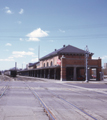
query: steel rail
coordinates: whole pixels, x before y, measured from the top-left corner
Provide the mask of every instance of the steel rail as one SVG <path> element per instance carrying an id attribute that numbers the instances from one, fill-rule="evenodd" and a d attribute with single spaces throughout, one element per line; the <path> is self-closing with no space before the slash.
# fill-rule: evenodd
<path id="1" fill-rule="evenodd" d="M 83 113 L 95 120 L 98 120 L 96 118 L 84 111 L 75 105 L 71 103 L 59 96 L 47 89 L 49 92 L 58 98 L 64 101 L 74 107 L 79 110 Z"/>
<path id="2" fill-rule="evenodd" d="M 1 92 L 4 88 L 4 91 L 1 93 L 0 98 L 2 97 L 8 88 L 8 86 L 10 79 L 5 86 L 1 88 L 3 89 L 0 90 Z M 5 79 L 4 78 L 4 74 L 2 77 L 3 81 L 2 79 L 1 84 Z"/>
<path id="3" fill-rule="evenodd" d="M 7 85 L 6 85 L 4 90 L 0 96 L 0 98 L 3 96 L 6 91 L 8 87 Z"/>
<path id="4" fill-rule="evenodd" d="M 51 118 L 48 120 L 55 120 L 57 119 L 53 117 L 53 116 L 49 111 L 47 107 L 40 98 L 38 94 L 33 90 L 31 88 L 28 84 L 25 83 L 27 86 L 31 91 L 38 99 L 43 106 L 46 111 L 48 114 L 48 116 Z"/>

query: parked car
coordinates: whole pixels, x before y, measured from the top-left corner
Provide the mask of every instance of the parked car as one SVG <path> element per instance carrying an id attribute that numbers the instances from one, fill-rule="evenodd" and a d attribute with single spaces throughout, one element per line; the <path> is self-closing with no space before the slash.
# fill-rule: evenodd
<path id="1" fill-rule="evenodd" d="M 96 79 L 96 75 L 92 75 L 92 79 Z"/>
<path id="2" fill-rule="evenodd" d="M 85 80 L 85 77 L 81 75 L 77 77 L 77 80 Z"/>

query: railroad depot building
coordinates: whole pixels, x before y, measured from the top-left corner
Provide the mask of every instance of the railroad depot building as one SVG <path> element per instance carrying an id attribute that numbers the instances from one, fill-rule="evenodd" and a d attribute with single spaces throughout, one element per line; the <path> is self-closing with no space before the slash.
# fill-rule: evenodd
<path id="1" fill-rule="evenodd" d="M 29 69 L 20 71 L 18 72 L 20 75 L 36 77 L 43 78 L 53 79 L 57 79 L 62 81 L 71 80 L 85 80 L 85 70 L 86 66 L 85 61 L 85 51 L 83 50 L 70 45 L 66 46 L 64 45 L 62 48 L 58 49 L 56 49 L 51 53 L 39 59 L 39 62 L 34 63 L 29 66 Z M 92 69 L 96 69 L 96 80 L 100 80 L 101 66 L 101 60 L 100 58 L 96 59 L 92 59 L 92 57 L 93 53 L 89 53 L 88 62 L 88 79 L 90 79 L 92 74 Z"/>

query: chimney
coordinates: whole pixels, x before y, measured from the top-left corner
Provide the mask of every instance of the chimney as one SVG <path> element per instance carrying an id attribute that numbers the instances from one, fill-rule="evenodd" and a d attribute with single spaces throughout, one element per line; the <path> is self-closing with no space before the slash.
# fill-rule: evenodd
<path id="1" fill-rule="evenodd" d="M 56 49 L 55 50 L 56 52 Z"/>
<path id="2" fill-rule="evenodd" d="M 65 45 L 62 46 L 65 47 Z"/>

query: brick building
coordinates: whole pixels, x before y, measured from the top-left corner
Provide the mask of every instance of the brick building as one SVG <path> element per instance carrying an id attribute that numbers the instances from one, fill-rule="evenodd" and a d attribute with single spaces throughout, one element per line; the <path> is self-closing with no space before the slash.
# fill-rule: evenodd
<path id="1" fill-rule="evenodd" d="M 57 50 L 56 49 L 51 53 L 41 58 L 40 57 L 39 65 L 37 61 L 37 66 L 35 63 L 35 68 L 30 70 L 22 71 L 20 71 L 20 74 L 23 75 L 31 76 L 36 77 L 43 78 L 54 79 L 58 79 L 62 81 L 69 80 L 85 80 L 85 51 L 70 45 L 66 46 L 64 45 L 63 47 Z M 92 58 L 93 53 L 89 53 L 88 62 L 88 79 L 90 79 L 92 74 L 91 69 L 96 69 L 96 76 L 97 74 L 96 80 L 100 80 L 101 64 L 101 58 L 94 60 Z"/>

